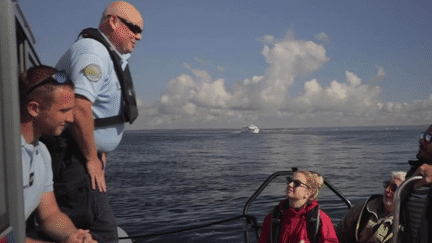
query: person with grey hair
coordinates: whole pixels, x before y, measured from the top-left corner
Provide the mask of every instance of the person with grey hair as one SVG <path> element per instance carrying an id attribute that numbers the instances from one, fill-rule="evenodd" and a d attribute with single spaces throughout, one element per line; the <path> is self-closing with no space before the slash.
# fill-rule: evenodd
<path id="1" fill-rule="evenodd" d="M 56 69 L 63 71 L 70 77 L 75 86 L 75 106 L 73 110 L 74 121 L 59 138 L 46 137 L 48 148 L 52 156 L 61 166 L 53 167 L 54 175 L 54 190 L 62 210 L 71 217 L 75 225 L 89 230 L 92 235 L 100 242 L 118 242 L 117 227 L 114 215 L 108 201 L 107 188 L 105 180 L 105 172 L 107 161 L 107 153 L 114 151 L 122 139 L 125 129 L 125 123 L 132 123 L 138 116 L 137 104 L 131 75 L 128 64 L 128 60 L 136 45 L 141 39 L 144 23 L 143 19 L 139 11 L 130 3 L 123 1 L 115 1 L 108 5 L 103 12 L 98 28 L 87 28 L 81 31 L 78 38 L 60 59 L 56 65 Z"/>
<path id="2" fill-rule="evenodd" d="M 405 172 L 392 172 L 390 180 L 383 182 L 384 191 L 384 195 L 373 195 L 365 201 L 351 208 L 341 221 L 336 228 L 337 235 L 341 243 L 349 242 L 368 243 L 372 242 L 377 243 L 390 242 L 392 235 L 392 228 L 393 218 L 392 214 L 394 207 L 393 201 L 396 190 L 405 180 L 406 174 Z"/>

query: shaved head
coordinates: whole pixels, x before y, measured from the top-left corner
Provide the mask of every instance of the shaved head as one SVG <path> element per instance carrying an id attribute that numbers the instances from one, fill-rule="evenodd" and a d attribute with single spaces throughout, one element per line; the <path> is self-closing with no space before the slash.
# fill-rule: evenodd
<path id="1" fill-rule="evenodd" d="M 134 6 L 127 2 L 123 1 L 116 1 L 111 3 L 111 4 L 107 6 L 102 15 L 102 21 L 106 16 L 113 15 L 114 15 L 122 17 L 138 25 L 143 26 L 143 20 L 140 13 Z"/>
<path id="2" fill-rule="evenodd" d="M 123 1 L 116 1 L 109 4 L 103 12 L 99 27 L 99 30 L 106 35 L 106 36 L 119 52 L 123 54 L 132 52 L 137 42 L 137 41 L 141 40 L 141 34 L 144 26 L 144 22 L 140 13 L 134 6 L 127 2 Z"/>

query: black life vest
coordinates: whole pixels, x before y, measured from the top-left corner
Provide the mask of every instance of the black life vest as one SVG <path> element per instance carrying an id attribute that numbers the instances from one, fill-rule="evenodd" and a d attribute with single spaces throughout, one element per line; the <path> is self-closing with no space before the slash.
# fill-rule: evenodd
<path id="1" fill-rule="evenodd" d="M 120 58 L 112 46 L 97 29 L 93 28 L 88 28 L 81 31 L 80 35 L 84 38 L 91 38 L 103 44 L 107 49 L 109 53 L 114 64 L 114 66 L 119 82 L 121 86 L 122 98 L 122 103 L 123 113 L 119 115 L 111 117 L 101 118 L 95 119 L 95 127 L 98 127 L 128 122 L 132 124 L 137 117 L 138 116 L 138 112 L 135 92 L 128 64 L 123 72 L 121 65 L 121 60 Z"/>
<path id="2" fill-rule="evenodd" d="M 318 242 L 318 239 L 319 235 L 318 235 L 320 227 L 320 208 L 318 204 L 316 207 L 315 207 L 307 213 L 307 228 L 309 240 L 313 243 Z M 271 243 L 277 243 L 279 242 L 279 238 L 282 218 L 283 216 L 279 206 L 278 204 L 276 207 L 275 205 L 273 212 L 272 211 L 271 232 L 270 236 L 271 238 Z M 284 203 L 284 205 L 288 204 L 288 200 Z"/>

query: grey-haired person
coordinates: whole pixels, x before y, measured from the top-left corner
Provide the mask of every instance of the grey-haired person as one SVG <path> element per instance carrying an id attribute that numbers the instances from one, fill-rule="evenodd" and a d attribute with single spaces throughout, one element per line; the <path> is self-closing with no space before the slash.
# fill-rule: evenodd
<path id="1" fill-rule="evenodd" d="M 406 172 L 392 172 L 390 179 L 383 183 L 384 191 L 383 195 L 373 195 L 363 202 L 351 208 L 341 221 L 336 228 L 339 240 L 342 243 L 354 242 L 363 243 L 377 243 L 390 242 L 392 235 L 393 218 L 392 214 L 394 207 L 394 198 L 396 190 L 404 181 L 406 176 Z"/>

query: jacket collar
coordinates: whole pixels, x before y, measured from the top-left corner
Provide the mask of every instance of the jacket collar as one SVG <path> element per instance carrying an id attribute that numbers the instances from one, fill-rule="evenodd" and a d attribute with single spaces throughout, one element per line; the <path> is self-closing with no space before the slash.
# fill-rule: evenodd
<path id="1" fill-rule="evenodd" d="M 288 211 L 292 212 L 297 215 L 309 212 L 310 211 L 314 208 L 319 205 L 317 201 L 315 200 L 314 200 L 309 204 L 304 205 L 303 207 L 298 210 L 294 210 L 296 209 L 290 207 L 289 204 L 289 199 L 285 199 L 279 203 L 279 207 L 280 207 L 282 213 L 284 213 Z"/>

